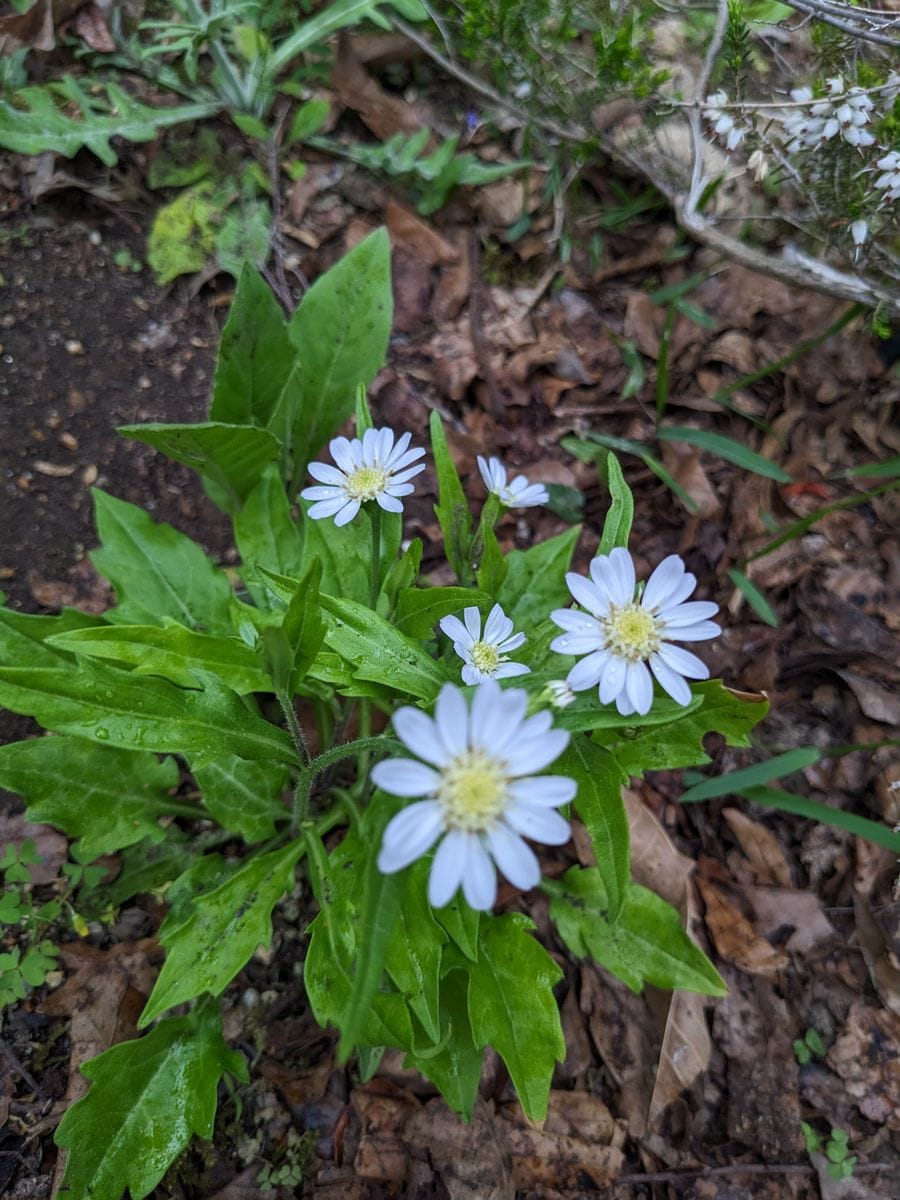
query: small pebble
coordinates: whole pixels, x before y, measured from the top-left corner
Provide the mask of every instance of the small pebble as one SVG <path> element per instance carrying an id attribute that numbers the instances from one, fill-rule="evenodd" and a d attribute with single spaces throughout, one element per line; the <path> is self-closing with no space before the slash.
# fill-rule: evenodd
<path id="1" fill-rule="evenodd" d="M 88 236 L 88 240 L 92 246 L 100 246 L 102 243 L 102 234 L 97 230 L 92 230 Z"/>
<path id="2" fill-rule="evenodd" d="M 91 486 L 97 481 L 98 475 L 98 469 L 96 465 L 92 464 L 87 466 L 82 473 L 81 480 L 84 486 Z"/>
<path id="3" fill-rule="evenodd" d="M 68 432 L 63 432 L 59 438 L 60 443 L 68 449 L 75 452 L 78 448 L 78 441 L 75 436 Z"/>
<path id="4" fill-rule="evenodd" d="M 74 356 L 80 356 L 84 354 L 84 347 L 80 340 L 74 339 L 69 339 L 64 342 L 64 347 L 67 353 Z"/>
<path id="5" fill-rule="evenodd" d="M 144 374 L 137 379 L 137 387 L 142 390 L 147 390 L 152 387 L 152 383 L 149 377 Z"/>

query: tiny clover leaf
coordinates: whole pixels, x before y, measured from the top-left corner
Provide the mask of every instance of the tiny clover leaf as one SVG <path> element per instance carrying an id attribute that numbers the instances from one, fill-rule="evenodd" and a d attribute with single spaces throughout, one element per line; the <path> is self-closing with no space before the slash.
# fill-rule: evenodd
<path id="1" fill-rule="evenodd" d="M 144 1037 L 115 1046 L 81 1067 L 92 1085 L 86 1096 L 68 1109 L 56 1133 L 55 1142 L 68 1152 L 61 1196 L 74 1200 L 119 1200 L 127 1188 L 133 1200 L 141 1200 L 151 1192 L 194 1135 L 211 1138 L 219 1083 L 226 1071 L 246 1082 L 246 1065 L 241 1055 L 229 1049 L 223 1039 L 218 1004 L 211 1001 L 199 1004 L 189 1016 L 165 1020 Z"/>

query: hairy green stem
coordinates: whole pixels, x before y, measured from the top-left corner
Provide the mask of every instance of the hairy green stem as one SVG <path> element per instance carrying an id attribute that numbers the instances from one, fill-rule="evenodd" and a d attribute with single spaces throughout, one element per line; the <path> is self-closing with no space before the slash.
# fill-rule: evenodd
<path id="1" fill-rule="evenodd" d="M 381 585 L 381 543 L 382 509 L 373 501 L 368 511 L 371 522 L 371 564 L 370 587 L 370 607 L 375 612 Z"/>
<path id="2" fill-rule="evenodd" d="M 278 690 L 277 696 L 295 745 L 300 762 L 305 766 L 309 764 L 310 757 L 305 736 L 299 723 L 292 699 L 286 691 Z"/>

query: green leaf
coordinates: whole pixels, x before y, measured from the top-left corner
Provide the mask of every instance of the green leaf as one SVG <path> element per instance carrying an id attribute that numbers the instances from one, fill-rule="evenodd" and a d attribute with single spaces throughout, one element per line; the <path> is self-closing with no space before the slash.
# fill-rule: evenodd
<path id="1" fill-rule="evenodd" d="M 337 529 L 330 520 L 311 520 L 304 513 L 303 532 L 303 561 L 304 571 L 317 558 L 322 564 L 322 592 L 368 604 L 370 593 L 371 561 L 371 527 L 367 516 Z M 384 520 L 382 526 L 382 578 L 396 559 L 400 541 L 400 530 L 394 522 Z"/>
<path id="2" fill-rule="evenodd" d="M 382 593 L 386 602 L 386 610 L 389 614 L 395 611 L 400 597 L 404 591 L 413 587 L 418 577 L 423 549 L 423 542 L 417 538 L 412 540 L 406 550 L 394 562 L 387 571 L 382 587 Z"/>
<path id="3" fill-rule="evenodd" d="M 449 679 L 448 673 L 426 653 L 417 642 L 405 636 L 363 604 L 322 594 L 321 599 L 322 610 L 331 618 L 325 638 L 326 644 L 352 665 L 354 678 L 383 684 L 395 690 L 430 702 Z"/>
<path id="4" fill-rule="evenodd" d="M 27 805 L 29 820 L 54 824 L 72 838 L 79 838 L 78 851 L 88 861 L 121 849 L 145 838 L 152 842 L 160 842 L 166 834 L 157 821 L 179 780 L 178 767 L 171 757 L 159 762 L 152 754 L 99 746 L 76 737 L 47 737 L 0 746 L 0 785 L 21 796 Z"/>
<path id="5" fill-rule="evenodd" d="M 270 57 L 269 66 L 273 76 L 311 46 L 324 41 L 339 29 L 368 20 L 386 30 L 391 28 L 389 22 L 379 11 L 380 7 L 392 7 L 408 20 L 418 21 L 427 20 L 427 11 L 418 0 L 334 0 L 327 7 L 299 25 L 292 34 L 274 48 Z"/>
<path id="6" fill-rule="evenodd" d="M 189 869 L 196 861 L 196 850 L 186 845 L 188 837 L 175 827 L 169 827 L 166 841 L 156 844 L 145 841 L 124 849 L 120 854 L 121 870 L 113 882 L 100 890 L 102 903 L 99 907 L 119 907 L 134 896 L 161 888 Z"/>
<path id="7" fill-rule="evenodd" d="M 447 445 L 446 437 L 439 414 L 433 410 L 429 423 L 433 457 L 438 483 L 438 503 L 434 509 L 443 535 L 445 554 L 460 583 L 469 584 L 474 580 L 470 556 L 473 533 L 471 515 L 466 497 Z"/>
<path id="8" fill-rule="evenodd" d="M 350 829 L 338 847 L 326 858 L 321 842 L 312 832 L 307 838 L 310 879 L 321 910 L 309 927 L 310 939 L 304 964 L 304 982 L 313 1013 L 320 1026 L 336 1025 L 341 1030 L 353 988 L 353 971 L 358 949 L 357 930 L 361 921 L 359 879 L 366 863 L 378 849 L 364 841 L 358 830 Z M 412 1025 L 405 1001 L 397 992 L 380 990 L 372 994 L 367 1011 L 357 1021 L 357 1042 L 364 1046 L 390 1046 L 409 1049 L 413 1042 Z"/>
<path id="9" fill-rule="evenodd" d="M 75 609 L 64 609 L 59 615 L 53 616 L 25 614 L 0 607 L 0 664 L 34 667 L 59 667 L 72 660 L 70 655 L 57 648 L 46 645 L 47 639 L 55 634 L 80 629 L 102 627 L 105 623 L 103 618 L 83 613 Z"/>
<path id="10" fill-rule="evenodd" d="M 112 139 L 123 138 L 131 143 L 157 140 L 161 128 L 187 122 L 195 123 L 218 112 L 223 104 L 219 101 L 164 107 L 143 105 L 114 83 L 98 84 L 88 92 L 73 76 L 66 75 L 57 83 L 22 88 L 12 94 L 11 103 L 0 99 L 0 146 L 19 154 L 36 155 L 48 150 L 71 159 L 85 146 L 108 167 L 116 166 L 117 157 L 111 145 Z"/>
<path id="11" fill-rule="evenodd" d="M 306 140 L 309 136 L 318 133 L 328 119 L 330 112 L 330 102 L 321 98 L 314 98 L 301 105 L 296 111 L 292 120 L 289 132 L 284 144 L 285 149 L 297 142 Z"/>
<path id="12" fill-rule="evenodd" d="M 427 902 L 427 880 L 430 864 L 423 859 L 398 876 L 401 886 L 398 892 L 391 930 L 384 957 L 384 965 L 391 980 L 421 1024 L 430 1041 L 436 1044 L 441 1040 L 440 1015 L 440 983 L 442 948 L 446 935 Z M 374 846 L 380 845 L 382 828 L 370 835 Z"/>
<path id="13" fill-rule="evenodd" d="M 553 773 L 574 778 L 578 785 L 575 807 L 590 836 L 597 862 L 605 884 L 610 918 L 614 922 L 621 912 L 630 878 L 629 827 L 621 791 L 628 781 L 627 776 L 613 756 L 607 751 L 582 737 L 574 737 L 565 752 L 553 765 Z"/>
<path id="14" fill-rule="evenodd" d="M 772 627 L 777 627 L 779 623 L 778 617 L 774 609 L 764 595 L 744 573 L 736 568 L 728 570 L 728 576 L 743 595 L 754 612 L 764 621 Z"/>
<path id="15" fill-rule="evenodd" d="M 461 612 L 466 606 L 482 607 L 490 603 L 490 596 L 480 590 L 457 587 L 427 587 L 423 588 L 409 588 L 399 594 L 396 607 L 395 621 L 397 629 L 406 636 L 416 639 L 426 640 L 435 636 L 435 627 L 440 619 L 448 615 Z"/>
<path id="16" fill-rule="evenodd" d="M 123 673 L 96 660 L 83 660 L 74 667 L 37 669 L 0 668 L 0 702 L 12 711 L 31 715 L 47 729 L 126 749 L 191 754 L 198 766 L 233 753 L 243 758 L 296 762 L 296 755 L 289 735 L 252 713 L 235 694 L 207 676 L 203 691 L 182 690 L 165 680 Z"/>
<path id="17" fill-rule="evenodd" d="M 689 705 L 683 706 L 666 696 L 655 697 L 651 710 L 643 716 L 632 715 L 622 716 L 613 705 L 601 706 L 598 699 L 596 687 L 580 694 L 572 704 L 555 714 L 555 724 L 572 732 L 596 731 L 605 745 L 612 746 L 617 736 L 633 740 L 639 738 L 644 728 L 654 728 L 671 723 L 701 707 L 703 699 L 702 695 L 694 695 Z M 553 677 L 558 677 L 566 675 L 567 666 L 561 665 Z M 567 656 L 557 656 L 557 661 L 563 664 L 574 661 Z M 606 734 L 606 730 L 622 732 Z"/>
<path id="18" fill-rule="evenodd" d="M 562 939 L 577 958 L 592 956 L 637 993 L 646 981 L 660 988 L 689 990 L 707 995 L 725 995 L 727 988 L 710 961 L 690 939 L 682 927 L 678 912 L 654 893 L 634 883 L 629 885 L 622 911 L 614 924 L 607 920 L 608 901 L 600 870 L 573 867 L 566 873 L 551 898 L 550 914 Z"/>
<path id="19" fill-rule="evenodd" d="M 738 794 L 755 804 L 797 815 L 827 825 L 847 830 L 856 836 L 864 838 L 891 851 L 895 856 L 900 854 L 900 832 L 873 820 L 778 789 L 759 786 L 745 789 Z"/>
<path id="20" fill-rule="evenodd" d="M 82 1073 L 93 1083 L 89 1092 L 65 1113 L 54 1138 L 57 1145 L 69 1151 L 60 1195 L 75 1200 L 120 1200 L 126 1188 L 133 1200 L 141 1200 L 153 1190 L 194 1135 L 212 1138 L 219 1082 L 227 1071 L 245 1081 L 248 1073 L 242 1056 L 229 1049 L 223 1039 L 218 1005 L 199 1005 L 190 1015 L 165 1021 L 145 1037 L 117 1045 L 82 1066 Z"/>
<path id="21" fill-rule="evenodd" d="M 273 683 L 264 670 L 256 652 L 239 639 L 197 633 L 174 621 L 162 627 L 154 625 L 119 625 L 85 629 L 52 636 L 48 644 L 73 652 L 132 666 L 134 676 L 160 676 L 182 687 L 195 688 L 204 673 L 213 674 L 226 686 L 240 695 L 273 690 Z"/>
<path id="22" fill-rule="evenodd" d="M 249 843 L 260 842 L 276 835 L 275 821 L 289 814 L 281 798 L 289 783 L 288 770 L 281 764 L 263 761 L 252 762 L 229 754 L 192 771 L 203 796 L 203 803 L 213 818 L 225 829 L 237 833 Z"/>
<path id="23" fill-rule="evenodd" d="M 230 631 L 231 590 L 227 577 L 215 567 L 196 543 L 167 524 L 154 522 L 144 510 L 94 488 L 95 519 L 102 546 L 90 556 L 95 567 L 116 589 L 118 604 L 106 614 L 108 620 L 126 624 L 159 624 L 164 617 L 169 617 L 191 628 L 212 631 Z"/>
<path id="24" fill-rule="evenodd" d="M 499 602 L 517 630 L 534 628 L 552 609 L 565 605 L 570 598 L 565 579 L 581 530 L 580 526 L 575 526 L 560 534 L 537 544 L 524 551 L 512 550 L 506 557 L 508 572 L 498 595 Z"/>
<path id="25" fill-rule="evenodd" d="M 270 288 L 254 265 L 246 263 L 241 271 L 235 298 L 221 337 L 214 381 L 213 398 L 209 415 L 210 421 L 231 425 L 264 427 L 268 425 L 294 363 L 296 352 L 290 340 L 284 315 Z"/>
<path id="26" fill-rule="evenodd" d="M 566 1049 L 553 988 L 562 977 L 561 970 L 543 947 L 527 931 L 535 927 L 529 919 L 518 913 L 510 913 L 498 918 L 482 919 L 479 932 L 479 954 L 477 962 L 467 967 L 470 977 L 468 1008 L 474 1042 L 477 1047 L 494 1046 L 506 1065 L 524 1112 L 531 1120 L 540 1121 L 546 1116 L 551 1079 L 556 1062 L 564 1060 Z"/>
<path id="27" fill-rule="evenodd" d="M 717 456 L 743 469 L 783 483 L 792 483 L 792 477 L 768 459 L 750 450 L 738 442 L 721 434 L 689 427 L 667 426 L 657 429 L 657 435 L 660 440 L 684 442 L 697 448 Z"/>
<path id="28" fill-rule="evenodd" d="M 478 959 L 478 937 L 480 921 L 480 913 L 461 900 L 458 894 L 448 904 L 434 912 L 434 916 L 466 958 L 473 962 Z"/>
<path id="29" fill-rule="evenodd" d="M 117 431 L 124 436 L 148 444 L 167 456 L 195 471 L 211 484 L 211 497 L 226 512 L 235 513 L 257 485 L 265 469 L 278 458 L 279 448 L 274 437 L 266 430 L 243 425 L 208 422 L 186 425 L 158 423 L 120 426 Z"/>
<path id="30" fill-rule="evenodd" d="M 247 264 L 262 268 L 268 257 L 271 245 L 273 216 L 271 207 L 267 200 L 252 200 L 244 198 L 241 203 L 229 209 L 223 219 L 215 239 L 215 256 L 220 269 L 238 279 Z"/>
<path id="31" fill-rule="evenodd" d="M 291 398 L 291 412 L 276 416 L 277 425 L 289 428 L 291 448 L 296 465 L 307 463 L 353 412 L 358 384 L 368 387 L 384 362 L 392 320 L 392 304 L 390 270 L 390 244 L 386 230 L 379 229 L 354 248 L 308 290 L 290 322 L 288 333 L 299 354 L 296 380 L 297 386 Z"/>
<path id="32" fill-rule="evenodd" d="M 720 796 L 732 795 L 746 789 L 751 789 L 814 765 L 822 758 L 822 749 L 815 747 L 802 747 L 780 754 L 752 766 L 704 780 L 690 788 L 679 797 L 682 803 L 698 801 Z"/>
<path id="33" fill-rule="evenodd" d="M 484 591 L 493 599 L 499 595 L 508 571 L 508 563 L 501 551 L 489 517 L 487 517 L 487 505 L 482 515 L 477 536 L 477 541 L 480 548 L 477 561 L 476 577 L 479 588 Z"/>
<path id="34" fill-rule="evenodd" d="M 317 655 L 324 639 L 326 626 L 320 607 L 321 563 L 315 559 L 300 581 L 284 615 L 282 630 L 291 653 L 291 670 L 287 682 L 287 691 L 290 696 L 295 693 Z"/>
<path id="35" fill-rule="evenodd" d="M 293 886 L 296 863 L 305 849 L 303 841 L 299 839 L 269 854 L 252 857 L 220 886 L 197 899 L 192 916 L 173 930 L 166 941 L 166 959 L 138 1023 L 142 1029 L 169 1008 L 207 993 L 219 996 L 260 945 L 268 946 L 272 935 L 271 914 L 275 905 Z"/>
<path id="36" fill-rule="evenodd" d="M 658 710 L 670 715 L 674 706 L 675 715 L 663 724 L 654 725 L 652 729 L 634 728 L 629 731 L 631 736 L 614 741 L 604 737 L 605 743 L 628 774 L 636 776 L 648 770 L 664 770 L 705 764 L 711 761 L 702 746 L 707 733 L 715 732 L 723 735 L 729 745 L 746 746 L 750 745 L 749 732 L 765 715 L 768 705 L 764 699 L 729 690 L 718 680 L 692 684 L 694 701 L 701 697 L 703 703 L 682 708 L 671 701 L 656 700 L 649 716 Z M 559 723 L 565 725 L 564 718 Z"/>
<path id="37" fill-rule="evenodd" d="M 619 547 L 627 548 L 634 514 L 634 503 L 632 493 L 626 482 L 617 458 L 612 452 L 606 451 L 604 466 L 600 467 L 600 455 L 597 456 L 598 467 L 608 488 L 610 496 L 610 507 L 605 518 L 600 543 L 597 551 L 598 555 L 609 555 L 612 549 Z"/>
<path id="38" fill-rule="evenodd" d="M 301 527 L 293 520 L 290 504 L 277 465 L 271 464 L 263 473 L 257 485 L 247 498 L 243 507 L 234 517 L 235 539 L 244 566 L 259 567 L 289 577 L 299 578 L 302 573 L 302 542 Z M 263 608 L 272 608 L 272 597 L 269 589 L 258 582 L 250 570 L 244 572 L 244 581 L 257 604 Z"/>
<path id="39" fill-rule="evenodd" d="M 405 881 L 400 873 L 384 874 L 378 868 L 376 860 L 384 828 L 391 814 L 391 805 L 383 803 L 378 804 L 377 793 L 366 812 L 358 832 L 367 848 L 355 873 L 359 899 L 355 931 L 357 949 L 353 965 L 350 992 L 341 1015 L 338 1055 L 340 1061 L 346 1061 L 357 1045 L 366 1043 L 359 1036 L 367 1029 L 373 1000 L 384 972 L 390 944 L 395 938 Z"/>
<path id="40" fill-rule="evenodd" d="M 466 970 L 452 970 L 441 980 L 439 1002 L 440 1024 L 438 1043 L 439 1049 L 418 1053 L 414 1050 L 407 1054 L 403 1066 L 415 1068 L 434 1083 L 451 1109 L 466 1120 L 470 1119 L 475 1105 L 483 1058 L 483 1049 L 475 1045 L 469 1018 L 469 976 Z"/>

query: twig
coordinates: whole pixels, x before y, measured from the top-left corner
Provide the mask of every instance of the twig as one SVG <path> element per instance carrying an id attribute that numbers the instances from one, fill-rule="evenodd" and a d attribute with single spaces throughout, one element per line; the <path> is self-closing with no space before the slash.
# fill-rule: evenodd
<path id="1" fill-rule="evenodd" d="M 47 1095 L 4 1040 L 0 1038 L 0 1050 L 13 1070 L 17 1073 L 31 1090 L 44 1102 L 48 1099 Z"/>
<path id="2" fill-rule="evenodd" d="M 858 10 L 847 6 L 820 2 L 820 0 L 786 0 L 789 6 L 849 34 L 855 38 L 875 44 L 887 46 L 896 51 L 900 45 L 900 39 L 877 32 L 870 26 L 877 24 L 880 28 L 890 28 L 898 23 L 898 18 L 888 13 L 878 13 L 878 10 Z"/>
<path id="3" fill-rule="evenodd" d="M 737 1175 L 787 1176 L 796 1175 L 813 1175 L 817 1173 L 815 1167 L 810 1164 L 777 1164 L 755 1163 L 753 1164 L 732 1164 L 713 1167 L 705 1166 L 625 1176 L 621 1176 L 612 1183 L 612 1188 L 654 1183 L 679 1182 L 701 1177 Z M 880 1163 L 854 1165 L 854 1174 L 866 1173 L 870 1174 L 889 1169 L 888 1165 Z"/>

